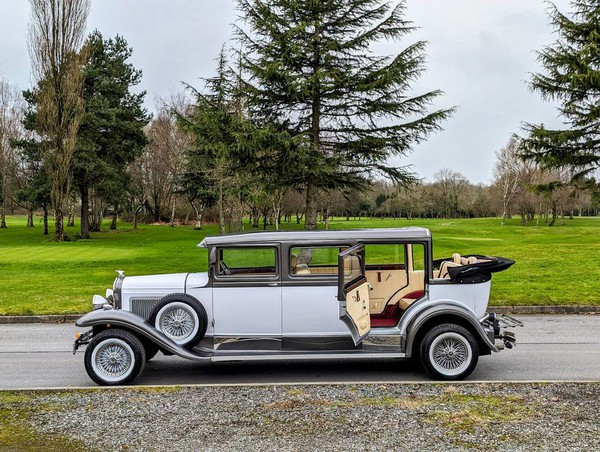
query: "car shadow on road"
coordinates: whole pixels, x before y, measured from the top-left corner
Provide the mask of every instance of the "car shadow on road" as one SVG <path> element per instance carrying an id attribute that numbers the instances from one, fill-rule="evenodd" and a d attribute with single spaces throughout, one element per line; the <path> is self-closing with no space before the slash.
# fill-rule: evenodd
<path id="1" fill-rule="evenodd" d="M 250 362 L 244 361 L 221 363 L 198 363 L 182 360 L 178 358 L 159 356 L 147 363 L 144 371 L 135 383 L 142 384 L 239 384 L 272 383 L 353 382 L 386 381 L 427 381 L 428 377 L 418 364 L 408 360 L 321 360 L 301 361 L 291 360 Z"/>

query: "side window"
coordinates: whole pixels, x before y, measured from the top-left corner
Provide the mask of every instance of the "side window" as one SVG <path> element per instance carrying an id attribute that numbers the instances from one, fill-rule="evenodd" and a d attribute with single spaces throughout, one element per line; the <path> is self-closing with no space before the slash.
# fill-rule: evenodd
<path id="1" fill-rule="evenodd" d="M 290 264 L 290 274 L 294 276 L 316 276 L 337 275 L 338 271 L 338 254 L 348 248 L 346 247 L 322 247 L 291 247 L 289 260 Z"/>
<path id="2" fill-rule="evenodd" d="M 277 276 L 277 258 L 276 260 L 277 250 L 273 247 L 262 247 L 250 248 L 240 247 L 238 248 L 224 248 L 220 249 L 217 270 L 219 277 L 236 276 Z"/>
<path id="3" fill-rule="evenodd" d="M 368 270 L 369 267 L 386 266 L 394 265 L 400 268 L 405 268 L 406 261 L 405 244 L 392 244 L 367 244 L 365 247 L 365 263 Z"/>

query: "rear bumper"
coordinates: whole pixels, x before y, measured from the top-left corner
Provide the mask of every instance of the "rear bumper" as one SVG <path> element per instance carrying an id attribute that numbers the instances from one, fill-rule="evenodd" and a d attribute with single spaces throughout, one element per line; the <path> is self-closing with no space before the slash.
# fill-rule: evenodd
<path id="1" fill-rule="evenodd" d="M 510 328 L 523 327 L 523 322 L 508 315 L 498 315 L 492 312 L 493 313 L 488 313 L 482 323 L 489 339 L 495 344 L 498 350 L 506 348 L 510 349 L 516 346 L 516 336 L 514 332 L 508 329 Z"/>

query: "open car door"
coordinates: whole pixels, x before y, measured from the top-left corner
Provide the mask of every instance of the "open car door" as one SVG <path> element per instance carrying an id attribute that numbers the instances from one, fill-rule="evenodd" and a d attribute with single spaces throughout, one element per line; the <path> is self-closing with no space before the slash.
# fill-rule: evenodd
<path id="1" fill-rule="evenodd" d="M 365 275 L 364 254 L 364 246 L 360 244 L 352 247 L 342 252 L 338 256 L 338 284 L 339 318 L 346 324 L 350 331 L 355 345 L 360 344 L 370 331 L 369 286 Z"/>

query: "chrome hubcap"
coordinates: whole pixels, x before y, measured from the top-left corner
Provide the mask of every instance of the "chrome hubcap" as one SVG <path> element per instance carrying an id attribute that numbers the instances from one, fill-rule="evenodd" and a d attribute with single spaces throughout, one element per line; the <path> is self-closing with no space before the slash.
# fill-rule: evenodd
<path id="1" fill-rule="evenodd" d="M 194 320 L 188 311 L 182 308 L 176 307 L 165 311 L 162 315 L 160 321 L 160 328 L 163 333 L 174 340 L 180 340 L 185 338 L 191 334 L 194 329 Z"/>
<path id="2" fill-rule="evenodd" d="M 467 355 L 467 350 L 463 343 L 455 340 L 456 339 L 445 339 L 439 343 L 434 352 L 434 360 L 441 366 L 448 369 L 455 369 L 461 366 L 465 362 Z"/>
<path id="3" fill-rule="evenodd" d="M 472 360 L 473 355 L 471 347 L 467 339 L 458 333 L 450 332 L 442 334 L 435 339 L 432 344 L 429 353 L 432 366 L 439 372 L 444 375 L 450 376 L 454 376 L 458 375 L 468 368 Z"/>
<path id="4" fill-rule="evenodd" d="M 108 343 L 100 346 L 95 358 L 96 365 L 106 376 L 113 377 L 118 377 L 124 375 L 129 369 L 132 363 L 131 355 L 126 349 L 119 344 L 115 343 Z"/>

